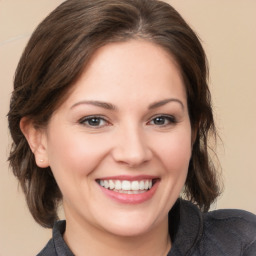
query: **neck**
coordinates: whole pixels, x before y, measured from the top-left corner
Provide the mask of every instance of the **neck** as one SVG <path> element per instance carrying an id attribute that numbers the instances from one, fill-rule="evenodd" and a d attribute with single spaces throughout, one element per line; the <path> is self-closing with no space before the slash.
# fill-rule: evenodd
<path id="1" fill-rule="evenodd" d="M 167 254 L 171 247 L 171 241 L 168 232 L 168 216 L 158 226 L 143 234 L 135 236 L 119 236 L 89 225 L 86 223 L 80 224 L 82 223 L 66 216 L 66 230 L 64 234 L 64 239 L 73 253 L 77 256 L 81 256 L 85 255 L 92 255 L 96 256 L 103 255 L 120 255 L 124 256 L 137 255 L 144 256 L 167 255 Z"/>

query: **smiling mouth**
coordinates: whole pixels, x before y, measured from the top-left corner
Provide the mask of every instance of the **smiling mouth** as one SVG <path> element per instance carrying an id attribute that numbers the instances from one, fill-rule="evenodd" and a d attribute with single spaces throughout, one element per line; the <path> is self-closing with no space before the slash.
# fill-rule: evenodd
<path id="1" fill-rule="evenodd" d="M 114 191 L 119 193 L 128 194 L 139 194 L 144 193 L 150 190 L 154 185 L 158 179 L 154 179 L 136 180 L 131 181 L 127 180 L 119 180 L 103 179 L 99 179 L 95 181 L 102 187 L 106 189 Z"/>

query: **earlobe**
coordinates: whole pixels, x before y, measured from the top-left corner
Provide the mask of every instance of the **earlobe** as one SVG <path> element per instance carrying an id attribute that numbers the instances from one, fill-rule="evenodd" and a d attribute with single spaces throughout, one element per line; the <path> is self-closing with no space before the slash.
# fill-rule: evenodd
<path id="1" fill-rule="evenodd" d="M 28 143 L 32 152 L 33 152 L 37 166 L 41 168 L 45 168 L 49 166 L 48 160 L 47 149 L 46 136 L 45 131 L 46 130 L 35 127 L 35 126 L 32 120 L 26 117 L 23 117 L 20 122 L 20 128 Z"/>

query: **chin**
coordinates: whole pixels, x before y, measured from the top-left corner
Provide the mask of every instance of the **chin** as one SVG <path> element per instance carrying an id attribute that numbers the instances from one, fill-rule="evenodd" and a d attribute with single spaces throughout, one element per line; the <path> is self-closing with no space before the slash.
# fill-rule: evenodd
<path id="1" fill-rule="evenodd" d="M 106 220 L 102 226 L 104 226 L 105 230 L 106 230 L 114 235 L 122 237 L 136 237 L 147 234 L 147 233 L 151 232 L 158 227 L 161 226 L 161 222 L 165 223 L 165 219 L 158 219 L 154 216 L 149 216 L 148 211 L 147 213 L 139 214 L 129 214 L 125 216 L 124 215 L 122 216 L 116 217 L 108 221 Z"/>
<path id="2" fill-rule="evenodd" d="M 151 231 L 151 227 L 144 225 L 137 225 L 129 223 L 127 224 L 129 225 L 116 225 L 115 227 L 113 226 L 107 230 L 110 233 L 116 236 L 121 237 L 131 237 L 129 238 L 141 236 L 146 234 Z"/>

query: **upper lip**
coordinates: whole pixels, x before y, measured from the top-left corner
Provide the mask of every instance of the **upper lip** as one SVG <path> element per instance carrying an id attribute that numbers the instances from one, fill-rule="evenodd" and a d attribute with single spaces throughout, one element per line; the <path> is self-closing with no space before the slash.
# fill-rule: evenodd
<path id="1" fill-rule="evenodd" d="M 135 176 L 127 175 L 120 175 L 116 176 L 110 176 L 97 178 L 96 180 L 122 180 L 133 181 L 148 180 L 159 179 L 159 177 L 158 176 L 146 175 L 139 175 Z"/>

